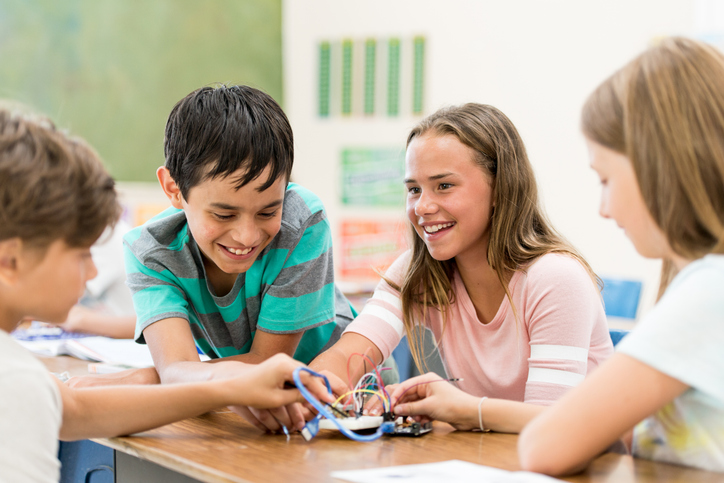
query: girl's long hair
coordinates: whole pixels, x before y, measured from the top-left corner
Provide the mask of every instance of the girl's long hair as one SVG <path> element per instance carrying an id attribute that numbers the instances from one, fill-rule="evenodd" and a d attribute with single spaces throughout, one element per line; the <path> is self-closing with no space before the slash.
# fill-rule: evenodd
<path id="1" fill-rule="evenodd" d="M 408 148 L 413 139 L 425 135 L 443 136 L 452 135 L 475 152 L 475 161 L 490 178 L 494 201 L 490 223 L 490 235 L 487 253 L 488 262 L 495 271 L 517 318 L 517 314 L 508 287 L 509 274 L 523 270 L 539 257 L 550 252 L 564 253 L 578 260 L 588 271 L 594 281 L 600 286 L 600 281 L 583 257 L 560 235 L 554 230 L 539 203 L 536 181 L 521 137 L 509 118 L 492 106 L 473 103 L 441 109 L 423 120 L 410 132 L 407 141 Z M 411 224 L 411 261 L 400 285 L 386 279 L 401 294 L 403 321 L 411 352 L 420 371 L 428 370 L 423 351 L 424 329 L 428 311 L 432 308 L 441 311 L 444 331 L 449 309 L 455 298 L 452 282 L 455 260 L 438 261 L 433 258 Z"/>
<path id="2" fill-rule="evenodd" d="M 654 220 L 664 233 L 673 251 L 684 258 L 697 259 L 709 253 L 724 253 L 724 56 L 714 47 L 689 39 L 673 37 L 664 40 L 637 57 L 601 84 L 588 98 L 582 112 L 582 128 L 584 135 L 592 141 L 624 155 L 631 161 L 643 199 Z M 671 260 L 664 260 L 658 297 L 663 295 L 676 270 Z"/>

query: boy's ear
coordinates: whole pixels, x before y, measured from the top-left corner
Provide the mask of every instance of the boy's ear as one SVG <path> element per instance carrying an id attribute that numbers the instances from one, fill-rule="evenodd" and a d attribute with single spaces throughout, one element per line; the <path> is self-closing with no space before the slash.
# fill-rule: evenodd
<path id="1" fill-rule="evenodd" d="M 13 238 L 0 241 L 0 283 L 7 285 L 12 285 L 17 279 L 20 271 L 19 268 L 19 260 L 22 250 L 22 242 L 20 238 Z"/>
<path id="2" fill-rule="evenodd" d="M 157 169 L 156 175 L 164 192 L 171 202 L 172 206 L 178 209 L 182 209 L 183 207 L 182 203 L 183 197 L 178 186 L 171 176 L 169 170 L 164 166 L 162 166 Z"/>

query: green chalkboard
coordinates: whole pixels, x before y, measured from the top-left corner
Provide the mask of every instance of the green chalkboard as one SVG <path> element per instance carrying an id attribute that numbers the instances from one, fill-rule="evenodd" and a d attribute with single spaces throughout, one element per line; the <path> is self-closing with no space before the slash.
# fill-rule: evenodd
<path id="1" fill-rule="evenodd" d="M 0 98 L 12 99 L 50 116 L 57 125 L 85 138 L 96 148 L 116 179 L 124 181 L 150 181 L 155 179 L 155 169 L 163 163 L 163 133 L 166 117 L 175 103 L 195 88 L 217 82 L 252 85 L 267 92 L 282 104 L 281 0 L 0 0 Z"/>

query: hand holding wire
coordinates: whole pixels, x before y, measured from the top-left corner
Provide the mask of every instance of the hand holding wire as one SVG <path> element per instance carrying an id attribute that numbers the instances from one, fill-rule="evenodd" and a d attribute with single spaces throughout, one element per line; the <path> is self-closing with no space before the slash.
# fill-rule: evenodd
<path id="1" fill-rule="evenodd" d="M 449 383 L 441 384 L 448 381 L 433 373 L 429 373 L 424 375 L 409 379 L 396 387 L 391 396 L 393 403 L 393 410 L 396 416 L 411 416 L 421 422 L 436 420 L 447 422 L 459 430 L 469 430 L 477 427 L 477 414 L 474 410 L 479 399 L 469 395 Z M 467 411 L 468 401 L 473 403 L 473 411 Z"/>
<path id="2" fill-rule="evenodd" d="M 322 378 L 331 396 L 331 386 L 326 376 L 318 373 L 306 367 L 299 367 L 294 371 L 293 375 L 295 383 L 302 394 L 319 412 L 318 416 L 308 422 L 302 431 L 302 434 L 306 440 L 311 440 L 317 433 L 319 429 L 319 421 L 323 416 L 336 424 L 340 432 L 351 439 L 363 442 L 377 440 L 384 432 L 391 432 L 394 428 L 394 422 L 383 423 L 374 434 L 368 435 L 360 435 L 353 432 L 343 426 L 327 407 L 320 402 L 315 396 L 308 391 L 301 379 L 301 374 L 304 372 Z M 339 401 L 351 395 L 345 394 L 337 400 Z M 345 413 L 342 409 L 336 408 L 335 411 Z M 337 402 L 331 405 L 336 407 Z"/>
<path id="3" fill-rule="evenodd" d="M 385 433 L 418 435 L 430 431 L 431 427 L 422 428 L 416 423 L 410 426 L 403 422 L 398 429 L 393 412 L 395 400 L 402 402 L 398 414 L 405 414 L 404 411 L 418 402 L 429 404 L 434 399 L 427 399 L 431 383 L 460 380 L 456 379 L 445 380 L 434 374 L 428 374 L 392 387 L 393 395 L 389 394 L 373 361 L 364 354 L 352 354 L 361 357 L 364 370 L 370 362 L 371 370 L 364 374 L 353 388 L 349 389 L 339 380 L 335 381 L 335 392 L 339 394 L 335 401 L 325 406 L 310 393 L 301 379 L 302 375 L 313 376 L 323 379 L 330 396 L 332 392 L 332 386 L 326 376 L 305 367 L 297 368 L 294 372 L 294 380 L 301 393 L 319 413 L 316 417 L 308 421 L 301 433 L 308 442 L 319 432 L 321 419 L 325 418 L 337 427 L 345 436 L 357 441 L 373 441 Z M 358 428 L 367 427 L 358 425 L 360 423 L 368 424 L 377 418 L 364 419 L 365 405 L 377 411 L 380 407 L 383 417 L 376 420 L 374 424 L 381 424 L 375 433 L 370 435 L 362 435 L 352 432 L 347 426 Z M 418 415 L 418 420 L 442 419 L 424 413 Z M 348 378 L 351 374 L 350 366 L 351 356 L 347 365 Z M 449 384 L 445 384 L 454 391 L 461 392 Z M 443 393 L 449 389 L 442 389 Z"/>

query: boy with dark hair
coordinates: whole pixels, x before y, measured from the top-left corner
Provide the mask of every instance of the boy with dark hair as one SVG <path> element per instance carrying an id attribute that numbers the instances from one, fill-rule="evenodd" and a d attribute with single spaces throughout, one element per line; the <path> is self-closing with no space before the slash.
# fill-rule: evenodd
<path id="1" fill-rule="evenodd" d="M 289 181 L 293 160 L 293 135 L 288 120 L 279 105 L 269 95 L 248 86 L 223 86 L 199 88 L 177 103 L 168 118 L 165 135 L 165 165 L 157 170 L 158 179 L 173 207 L 126 235 L 126 268 L 138 318 L 135 340 L 149 344 L 161 382 L 208 380 L 245 363 L 258 363 L 281 351 L 305 363 L 333 344 L 355 315 L 348 301 L 334 284 L 330 226 L 320 200 L 313 193 Z M 284 412 L 256 417 L 243 408 L 238 411 L 260 428 L 279 429 L 281 425 L 294 427 L 304 425 L 298 410 L 291 418 Z M 211 364 L 200 362 L 197 347 L 215 361 Z"/>
<path id="2" fill-rule="evenodd" d="M 79 139 L 72 139 L 55 129 L 51 122 L 13 114 L 0 105 L 0 436 L 0 479 L 17 483 L 59 480 L 58 438 L 66 440 L 116 436 L 138 432 L 228 405 L 246 405 L 264 408 L 279 406 L 303 400 L 298 391 L 285 389 L 299 363 L 281 354 L 259 365 L 245 367 L 227 380 L 163 386 L 133 386 L 72 389 L 51 376 L 41 363 L 8 335 L 24 317 L 61 323 L 83 293 L 86 282 L 95 276 L 96 270 L 90 255 L 90 248 L 107 226 L 115 222 L 120 212 L 113 180 L 103 168 L 94 151 Z M 319 378 L 305 376 L 305 384 L 326 400 L 330 398 Z"/>

